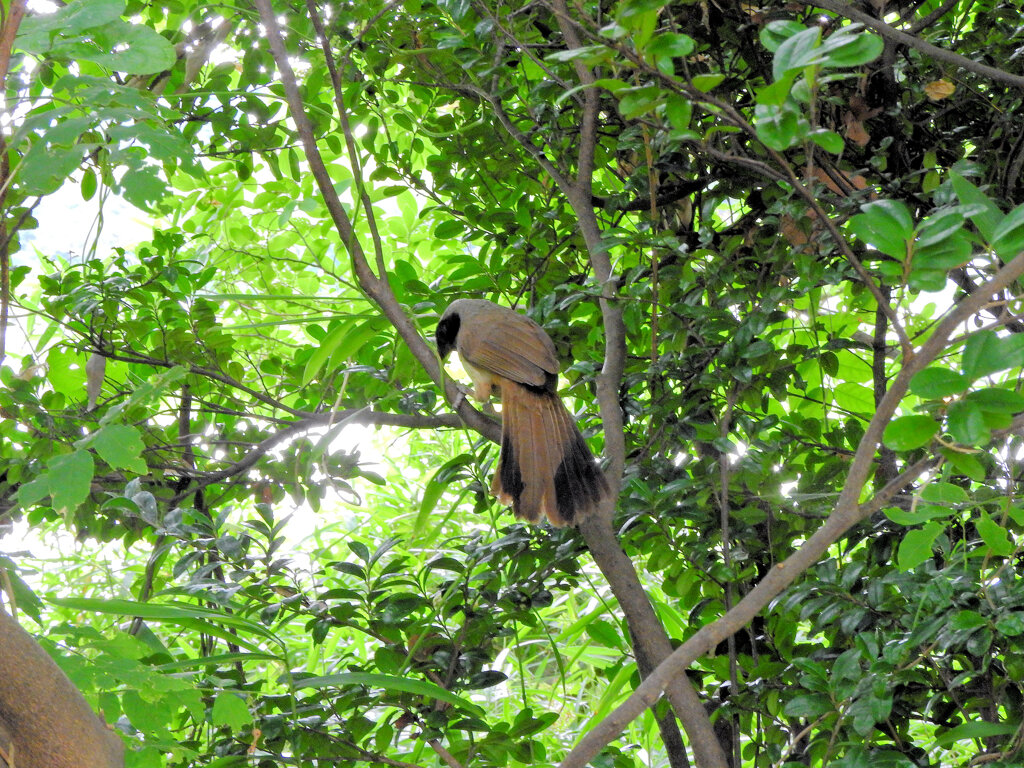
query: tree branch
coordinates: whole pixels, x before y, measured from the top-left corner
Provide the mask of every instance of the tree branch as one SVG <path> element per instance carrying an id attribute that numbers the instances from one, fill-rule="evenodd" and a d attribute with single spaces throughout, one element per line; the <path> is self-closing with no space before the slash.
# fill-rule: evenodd
<path id="1" fill-rule="evenodd" d="M 684 672 L 694 660 L 753 619 L 774 598 L 808 568 L 848 529 L 873 513 L 923 473 L 935 460 L 930 457 L 918 461 L 890 482 L 868 502 L 858 505 L 858 499 L 873 466 L 875 453 L 884 431 L 908 388 L 911 378 L 941 354 L 956 327 L 983 309 L 990 296 L 1009 285 L 1024 273 L 1024 252 L 1016 257 L 975 293 L 961 300 L 941 322 L 915 355 L 904 359 L 904 365 L 879 405 L 860 442 L 843 488 L 832 513 L 815 533 L 795 552 L 774 568 L 730 611 L 716 621 L 704 626 L 679 647 L 629 698 L 583 738 L 561 764 L 559 768 L 581 768 L 645 709 L 653 705 L 667 684 Z"/>
<path id="2" fill-rule="evenodd" d="M 609 462 L 609 478 L 613 492 L 599 513 L 580 523 L 581 534 L 624 611 L 632 633 L 649 660 L 658 664 L 672 652 L 671 643 L 640 582 L 634 566 L 619 544 L 611 523 L 625 464 L 625 433 L 619 393 L 625 367 L 626 335 L 621 306 L 617 299 L 617 281 L 594 209 L 592 181 L 597 135 L 600 94 L 594 86 L 596 75 L 582 62 L 576 59 L 574 66 L 585 96 L 575 183 L 563 189 L 576 215 L 601 292 L 600 304 L 606 339 L 604 362 L 597 380 L 597 397 L 605 434 L 605 455 Z M 728 765 L 728 760 L 718 741 L 706 711 L 692 684 L 684 673 L 667 688 L 668 699 L 689 736 L 697 764 L 703 768 L 719 768 Z M 571 50 L 582 46 L 575 21 L 571 18 L 566 0 L 552 0 L 552 9 L 567 47 Z"/>
<path id="3" fill-rule="evenodd" d="M 393 426 L 409 428 L 426 428 L 435 429 L 445 427 L 454 428 L 462 426 L 460 420 L 454 415 L 443 415 L 439 416 L 389 413 L 363 408 L 320 413 L 290 424 L 257 444 L 241 459 L 222 470 L 196 478 L 196 483 L 172 497 L 169 502 L 172 506 L 206 487 L 238 475 L 248 470 L 270 451 L 280 444 L 314 428 L 339 425 L 343 423 L 380 426 Z"/>
<path id="4" fill-rule="evenodd" d="M 268 0 L 255 0 L 271 51 L 278 67 L 290 114 L 295 124 L 310 168 L 332 220 L 351 259 L 353 271 L 362 290 L 376 303 L 428 375 L 443 391 L 447 400 L 465 424 L 495 442 L 500 439 L 500 427 L 471 405 L 453 382 L 445 376 L 435 351 L 427 345 L 419 331 L 406 314 L 391 291 L 384 274 L 374 275 L 319 152 L 313 130 L 282 40 L 278 23 Z"/>
<path id="5" fill-rule="evenodd" d="M 4 676 L 0 691 L 0 732 L 8 737 L 17 749 L 12 749 L 18 768 L 38 768 L 64 766 L 89 766 L 93 768 L 121 768 L 124 764 L 123 743 L 90 708 L 84 697 L 39 644 L 5 611 L 0 608 L 0 656 L 4 664 Z"/>
<path id="6" fill-rule="evenodd" d="M 803 6 L 826 9 L 874 30 L 886 40 L 915 49 L 935 60 L 960 68 L 1002 84 L 1024 90 L 1024 77 L 976 62 L 961 55 L 936 46 L 910 34 L 898 30 L 882 21 L 839 0 L 798 0 Z"/>

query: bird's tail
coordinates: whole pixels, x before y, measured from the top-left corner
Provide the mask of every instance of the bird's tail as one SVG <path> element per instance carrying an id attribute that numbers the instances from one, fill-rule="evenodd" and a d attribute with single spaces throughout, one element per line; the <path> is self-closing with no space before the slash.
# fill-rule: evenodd
<path id="1" fill-rule="evenodd" d="M 502 437 L 499 465 L 492 481 L 492 492 L 502 503 L 510 504 L 516 517 L 536 523 L 544 513 L 554 526 L 573 525 L 595 511 L 602 498 L 609 493 L 607 482 L 570 414 L 556 394 L 517 385 L 502 387 Z"/>

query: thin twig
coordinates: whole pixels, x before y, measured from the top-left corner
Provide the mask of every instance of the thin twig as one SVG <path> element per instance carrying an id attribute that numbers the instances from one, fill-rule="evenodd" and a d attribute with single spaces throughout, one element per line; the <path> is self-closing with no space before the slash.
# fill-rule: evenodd
<path id="1" fill-rule="evenodd" d="M 1024 77 L 976 62 L 961 55 L 936 46 L 913 35 L 898 30 L 882 21 L 839 0 L 798 0 L 801 4 L 814 8 L 823 8 L 869 27 L 891 42 L 908 46 L 938 61 L 960 68 L 1002 84 L 1024 90 Z"/>

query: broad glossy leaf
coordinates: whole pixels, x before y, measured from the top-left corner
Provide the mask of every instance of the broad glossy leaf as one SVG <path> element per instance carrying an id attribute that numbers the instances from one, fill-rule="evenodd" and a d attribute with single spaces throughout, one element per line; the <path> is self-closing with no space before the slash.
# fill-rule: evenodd
<path id="1" fill-rule="evenodd" d="M 958 173 L 951 172 L 950 177 L 954 190 L 962 204 L 969 207 L 969 217 L 986 240 L 991 243 L 994 238 L 997 226 L 1003 218 L 1003 214 L 997 205 L 973 184 Z"/>
<path id="2" fill-rule="evenodd" d="M 955 209 L 946 209 L 940 211 L 921 222 L 917 229 L 916 249 L 924 248 L 940 242 L 950 237 L 955 233 L 962 230 L 965 219 L 963 213 Z"/>
<path id="3" fill-rule="evenodd" d="M 787 105 L 778 106 L 765 104 L 758 104 L 755 109 L 755 126 L 758 137 L 768 147 L 777 151 L 783 151 L 802 139 L 807 127 L 806 121 L 802 121 L 800 114 Z"/>
<path id="4" fill-rule="evenodd" d="M 922 415 L 908 415 L 896 419 L 889 423 L 883 432 L 883 443 L 888 447 L 898 451 L 904 451 L 916 449 L 927 445 L 938 431 L 939 426 L 933 417 Z"/>
<path id="5" fill-rule="evenodd" d="M 843 139 L 838 133 L 830 130 L 820 129 L 816 129 L 808 134 L 809 138 L 816 144 L 832 154 L 841 154 L 845 147 Z"/>
<path id="6" fill-rule="evenodd" d="M 955 484 L 947 482 L 931 482 L 922 489 L 920 495 L 921 499 L 928 502 L 950 506 L 965 504 L 969 501 L 969 496 L 963 488 Z"/>
<path id="7" fill-rule="evenodd" d="M 899 545 L 897 559 L 900 569 L 905 571 L 911 570 L 926 560 L 931 557 L 933 544 L 938 536 L 943 530 L 943 525 L 935 522 L 930 522 L 921 528 L 907 531 Z"/>
<path id="8" fill-rule="evenodd" d="M 963 265 L 970 260 L 973 254 L 973 247 L 968 237 L 962 232 L 956 232 L 951 236 L 927 246 L 922 247 L 916 243 L 912 264 L 915 269 L 946 270 Z"/>
<path id="9" fill-rule="evenodd" d="M 695 75 L 692 79 L 692 83 L 695 88 L 700 91 L 706 93 L 712 90 L 725 79 L 725 75 L 716 73 L 706 74 Z"/>
<path id="10" fill-rule="evenodd" d="M 832 67 L 855 67 L 871 62 L 881 54 L 884 44 L 881 38 L 856 26 L 849 26 L 841 29 L 825 39 L 821 47 L 822 65 Z"/>
<path id="11" fill-rule="evenodd" d="M 781 43 L 775 53 L 773 61 L 773 79 L 777 80 L 783 77 L 790 70 L 799 69 L 817 63 L 821 60 L 819 45 L 821 30 L 818 26 L 814 26 L 803 30 L 794 34 Z"/>
<path id="12" fill-rule="evenodd" d="M 1019 727 L 1018 723 L 1006 722 L 971 721 L 955 727 L 935 737 L 935 744 L 941 747 L 947 747 L 959 741 L 974 740 L 1009 735 L 1015 733 Z"/>
<path id="13" fill-rule="evenodd" d="M 804 25 L 792 20 L 777 20 L 770 22 L 763 27 L 759 35 L 761 43 L 770 51 L 775 53 L 782 44 L 784 42 L 795 34 L 806 31 L 807 27 Z"/>
<path id="14" fill-rule="evenodd" d="M 966 445 L 984 445 L 990 440 L 991 434 L 982 410 L 977 404 L 966 400 L 962 400 L 952 404 L 947 411 L 947 423 L 950 434 L 959 443 Z"/>
<path id="15" fill-rule="evenodd" d="M 1018 392 L 1002 388 L 992 387 L 970 392 L 965 399 L 985 412 L 1015 414 L 1024 411 L 1024 395 Z"/>
<path id="16" fill-rule="evenodd" d="M 1024 205 L 1020 205 L 1004 216 L 996 225 L 993 231 L 991 244 L 996 253 L 1005 260 L 1009 261 L 1024 251 Z"/>
<path id="17" fill-rule="evenodd" d="M 966 390 L 970 382 L 964 375 L 938 366 L 933 365 L 915 374 L 910 381 L 910 391 L 925 399 L 939 399 L 958 394 Z"/>
<path id="18" fill-rule="evenodd" d="M 1001 354 L 999 339 L 993 331 L 985 329 L 975 332 L 966 340 L 962 357 L 962 364 L 964 375 L 973 380 L 996 372 L 1005 369 L 1009 364 Z"/>
<path id="19" fill-rule="evenodd" d="M 951 508 L 930 504 L 918 504 L 908 509 L 897 507 L 891 507 L 883 510 L 887 518 L 900 525 L 909 526 L 917 525 L 935 519 L 949 518 L 954 513 Z"/>
<path id="20" fill-rule="evenodd" d="M 852 232 L 860 239 L 880 251 L 901 261 L 907 257 L 907 246 L 913 235 L 913 221 L 909 210 L 903 202 L 891 200 L 879 200 L 862 206 L 862 213 L 851 218 L 849 225 Z"/>
<path id="21" fill-rule="evenodd" d="M 1014 545 L 1010 540 L 1007 530 L 996 522 L 986 513 L 986 512 L 981 511 L 975 520 L 976 529 L 984 542 L 996 556 L 1007 556 L 1013 553 Z"/>
<path id="22" fill-rule="evenodd" d="M 684 57 L 693 52 L 695 45 L 694 39 L 685 34 L 673 33 L 665 33 L 654 37 L 646 47 L 647 52 L 657 56 Z"/>
<path id="23" fill-rule="evenodd" d="M 147 474 L 147 466 L 141 455 L 145 447 L 139 430 L 132 426 L 121 424 L 109 424 L 104 426 L 92 437 L 91 444 L 102 459 L 113 468 L 127 469 L 140 474 Z"/>

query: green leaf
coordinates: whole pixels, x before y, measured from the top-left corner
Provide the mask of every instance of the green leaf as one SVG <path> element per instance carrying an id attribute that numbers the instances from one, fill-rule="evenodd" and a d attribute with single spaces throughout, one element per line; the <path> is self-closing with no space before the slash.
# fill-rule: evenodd
<path id="1" fill-rule="evenodd" d="M 1020 724 L 1013 722 L 1002 722 L 972 721 L 955 727 L 935 737 L 935 744 L 940 747 L 947 747 L 959 741 L 982 739 L 1013 734 L 1018 730 Z"/>
<path id="2" fill-rule="evenodd" d="M 148 470 L 145 461 L 141 458 L 141 454 L 145 447 L 138 429 L 131 426 L 119 424 L 108 424 L 90 437 L 90 444 L 104 461 L 113 468 L 127 469 L 138 474 L 145 474 Z"/>
<path id="3" fill-rule="evenodd" d="M 447 240 L 463 234 L 466 230 L 466 225 L 461 219 L 453 218 L 442 221 L 435 229 L 433 235 L 435 239 L 442 240 Z"/>
<path id="4" fill-rule="evenodd" d="M 1024 396 L 1017 392 L 1000 388 L 987 388 L 969 393 L 965 398 L 984 412 L 1017 414 L 1024 411 Z"/>
<path id="5" fill-rule="evenodd" d="M 835 706 L 827 696 L 819 694 L 815 695 L 802 695 L 796 696 L 788 701 L 784 709 L 786 715 L 790 717 L 815 718 L 819 717 L 835 710 Z"/>
<path id="6" fill-rule="evenodd" d="M 692 117 L 692 102 L 687 98 L 677 95 L 672 95 L 667 99 L 665 107 L 665 114 L 672 126 L 677 131 L 681 131 L 689 128 Z"/>
<path id="7" fill-rule="evenodd" d="M 137 690 L 127 690 L 122 696 L 122 705 L 128 718 L 134 727 L 144 732 L 158 733 L 164 730 L 170 722 L 174 713 L 164 700 L 148 701 L 141 696 Z"/>
<path id="8" fill-rule="evenodd" d="M 72 453 L 55 456 L 47 462 L 47 469 L 41 476 L 17 489 L 19 504 L 27 506 L 34 504 L 47 496 L 51 497 L 51 505 L 59 514 L 67 515 L 73 511 L 88 498 L 94 473 L 94 463 L 91 455 L 86 450 L 78 450 Z"/>
<path id="9" fill-rule="evenodd" d="M 843 139 L 839 134 L 833 131 L 825 129 L 816 129 L 808 134 L 808 137 L 816 144 L 828 152 L 837 155 L 842 153 L 845 147 Z"/>
<path id="10" fill-rule="evenodd" d="M 921 499 L 928 502 L 950 506 L 965 504 L 969 501 L 969 496 L 963 488 L 955 484 L 947 482 L 931 482 L 922 489 L 920 495 Z"/>
<path id="11" fill-rule="evenodd" d="M 478 716 L 483 715 L 483 710 L 475 704 L 437 685 L 426 681 L 382 674 L 354 672 L 356 673 L 341 673 L 318 677 L 313 677 L 295 681 L 295 688 L 312 688 L 341 687 L 355 685 L 362 685 L 418 695 L 445 702 Z"/>
<path id="12" fill-rule="evenodd" d="M 967 236 L 960 231 L 947 238 L 923 247 L 918 242 L 915 246 L 912 264 L 915 269 L 948 270 L 966 263 L 973 257 L 973 247 Z"/>
<path id="13" fill-rule="evenodd" d="M 163 200 L 168 195 L 167 184 L 160 176 L 158 169 L 153 167 L 146 167 L 138 170 L 132 170 L 122 176 L 119 185 L 119 190 L 127 201 L 141 210 L 150 211 L 155 204 Z"/>
<path id="14" fill-rule="evenodd" d="M 699 92 L 707 93 L 713 89 L 725 79 L 725 75 L 721 74 L 701 74 L 693 77 L 691 83 Z"/>
<path id="15" fill-rule="evenodd" d="M 854 413 L 871 413 L 877 407 L 873 389 L 860 384 L 848 381 L 844 381 L 836 386 L 834 390 L 835 401 L 837 405 Z"/>
<path id="16" fill-rule="evenodd" d="M 976 456 L 949 449 L 944 448 L 941 453 L 957 474 L 963 475 L 976 482 L 980 482 L 984 481 L 987 475 L 985 467 L 982 463 Z"/>
<path id="17" fill-rule="evenodd" d="M 661 90 L 655 86 L 648 86 L 641 88 L 633 89 L 620 95 L 619 110 L 625 119 L 634 119 L 650 111 L 660 102 Z"/>
<path id="18" fill-rule="evenodd" d="M 177 57 L 174 46 L 167 39 L 149 27 L 118 21 L 106 26 L 102 37 L 98 36 L 97 43 L 107 43 L 106 50 L 83 57 L 111 70 L 128 74 L 154 74 L 173 68 Z"/>
<path id="19" fill-rule="evenodd" d="M 148 603 L 119 599 L 74 598 L 55 598 L 48 601 L 54 604 L 75 610 L 125 616 L 135 616 L 143 619 L 172 622 L 204 631 L 255 651 L 263 650 L 246 635 L 253 635 L 277 642 L 276 636 L 260 623 L 248 620 L 237 615 L 182 603 Z M 225 627 L 232 627 L 242 631 L 233 633 Z"/>
<path id="20" fill-rule="evenodd" d="M 74 0 L 53 13 L 39 13 L 26 17 L 17 29 L 16 47 L 34 53 L 45 53 L 51 50 L 51 40 L 56 32 L 67 38 L 78 35 L 88 30 L 120 20 L 125 10 L 125 0 Z"/>
<path id="21" fill-rule="evenodd" d="M 983 509 L 975 520 L 975 524 L 978 532 L 984 542 L 995 555 L 1004 557 L 1012 554 L 1015 548 L 1009 537 L 1007 530 L 993 520 Z"/>
<path id="22" fill-rule="evenodd" d="M 755 126 L 758 138 L 768 147 L 776 151 L 783 151 L 802 139 L 807 127 L 806 121 L 802 119 L 798 112 L 786 104 L 779 106 L 758 103 L 755 108 Z"/>
<path id="23" fill-rule="evenodd" d="M 793 20 L 776 20 L 769 23 L 763 27 L 759 35 L 761 43 L 772 53 L 776 53 L 781 45 L 788 39 L 797 33 L 805 31 L 808 27 Z"/>
<path id="24" fill-rule="evenodd" d="M 307 361 L 301 379 L 301 385 L 306 386 L 319 374 L 327 361 L 346 337 L 355 331 L 355 324 L 344 320 L 329 331 L 319 344 Z"/>
<path id="25" fill-rule="evenodd" d="M 1001 356 L 1000 343 L 994 331 L 988 330 L 980 330 L 970 335 L 966 341 L 962 357 L 962 366 L 965 376 L 973 380 L 994 373 L 1007 367 L 1009 363 Z"/>
<path id="26" fill-rule="evenodd" d="M 869 63 L 878 57 L 884 48 L 884 44 L 881 38 L 869 32 L 863 31 L 860 25 L 852 25 L 843 28 L 826 38 L 821 47 L 822 61 L 822 66 L 839 67 L 856 67 Z"/>
<path id="27" fill-rule="evenodd" d="M 916 248 L 919 249 L 934 245 L 948 238 L 961 231 L 965 221 L 964 216 L 959 210 L 948 208 L 938 212 L 922 221 L 917 230 Z"/>
<path id="28" fill-rule="evenodd" d="M 935 522 L 930 522 L 922 528 L 908 531 L 900 543 L 898 550 L 897 561 L 900 569 L 905 571 L 910 570 L 931 557 L 932 549 L 935 540 L 943 530 L 943 526 Z"/>
<path id="29" fill-rule="evenodd" d="M 991 433 L 985 421 L 984 415 L 978 404 L 965 400 L 953 403 L 947 410 L 947 422 L 949 431 L 955 441 L 964 445 L 985 445 L 991 438 Z"/>
<path id="30" fill-rule="evenodd" d="M 950 173 L 951 183 L 961 203 L 972 211 L 968 215 L 984 238 L 991 243 L 994 238 L 997 226 L 1003 218 L 1000 208 L 974 185 L 955 171 Z"/>
<path id="31" fill-rule="evenodd" d="M 623 644 L 622 637 L 619 631 L 608 621 L 601 619 L 595 619 L 588 622 L 584 627 L 585 633 L 599 645 L 608 648 L 621 648 Z"/>
<path id="32" fill-rule="evenodd" d="M 694 51 L 695 41 L 687 35 L 676 33 L 666 33 L 654 37 L 648 45 L 645 51 L 656 56 L 666 56 L 675 58 L 688 56 Z"/>
<path id="33" fill-rule="evenodd" d="M 908 415 L 896 419 L 889 423 L 883 432 L 883 443 L 888 447 L 897 451 L 906 451 L 916 449 L 927 445 L 939 429 L 939 425 L 932 417 L 924 415 Z"/>
<path id="34" fill-rule="evenodd" d="M 1000 616 L 996 621 L 995 626 L 996 630 L 1002 635 L 1010 637 L 1018 636 L 1024 633 L 1024 612 L 1017 611 Z"/>
<path id="35" fill-rule="evenodd" d="M 906 258 L 908 244 L 913 236 L 913 223 L 909 209 L 900 201 L 880 200 L 862 205 L 862 213 L 851 218 L 848 226 L 857 237 L 881 252 L 902 261 Z"/>
<path id="36" fill-rule="evenodd" d="M 936 366 L 931 366 L 913 375 L 909 385 L 911 392 L 924 399 L 941 399 L 964 392 L 969 385 L 968 379 L 961 374 Z"/>
<path id="37" fill-rule="evenodd" d="M 211 708 L 210 721 L 215 728 L 225 726 L 232 731 L 239 731 L 251 725 L 253 720 L 245 700 L 232 692 L 223 691 L 217 695 Z"/>
<path id="38" fill-rule="evenodd" d="M 1005 260 L 1009 261 L 1024 251 L 1024 205 L 1020 205 L 1011 211 L 1002 218 L 995 227 L 992 233 L 991 245 L 996 254 Z"/>
<path id="39" fill-rule="evenodd" d="M 780 80 L 788 71 L 800 69 L 821 61 L 821 55 L 819 49 L 821 29 L 817 26 L 804 29 L 790 36 L 780 44 L 774 55 L 773 64 L 773 80 Z"/>
<path id="40" fill-rule="evenodd" d="M 897 507 L 891 507 L 883 510 L 886 517 L 899 525 L 908 526 L 918 525 L 930 520 L 950 517 L 953 511 L 949 508 L 930 504 L 918 504 L 910 509 L 904 509 Z"/>

